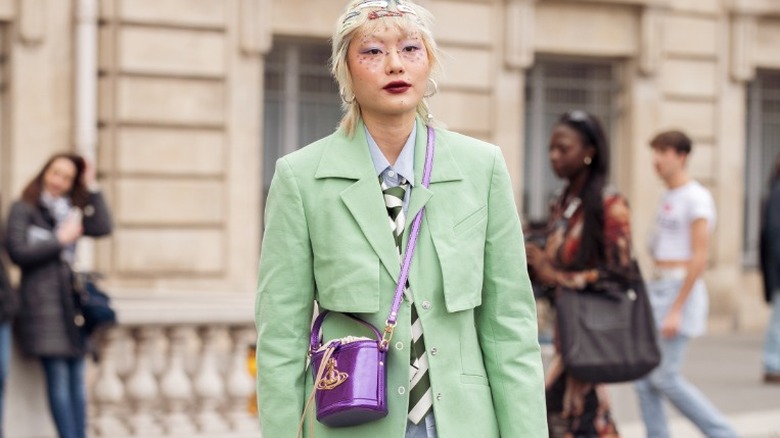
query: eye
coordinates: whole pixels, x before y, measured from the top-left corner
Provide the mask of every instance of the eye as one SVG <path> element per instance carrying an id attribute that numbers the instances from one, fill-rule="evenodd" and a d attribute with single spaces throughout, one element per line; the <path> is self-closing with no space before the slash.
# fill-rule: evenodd
<path id="1" fill-rule="evenodd" d="M 382 53 L 382 50 L 377 48 L 370 48 L 363 51 L 363 54 L 374 55 L 378 55 Z"/>
<path id="2" fill-rule="evenodd" d="M 409 46 L 405 46 L 403 49 L 404 52 L 415 52 L 420 50 L 420 47 L 416 45 L 407 45 Z"/>

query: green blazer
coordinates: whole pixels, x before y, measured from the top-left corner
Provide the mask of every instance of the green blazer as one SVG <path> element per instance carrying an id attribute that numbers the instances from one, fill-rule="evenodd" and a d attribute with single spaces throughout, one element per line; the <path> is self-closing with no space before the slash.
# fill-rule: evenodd
<path id="1" fill-rule="evenodd" d="M 426 190 L 421 184 L 427 129 L 418 118 L 415 154 L 415 184 L 410 196 L 406 235 L 418 210 L 426 209 L 409 277 L 409 282 L 423 327 L 430 368 L 436 424 L 440 438 L 509 437 L 528 438 L 547 436 L 542 367 L 534 299 L 526 267 L 523 237 L 506 166 L 498 147 L 442 129 L 437 129 L 431 184 Z M 390 307 L 400 267 L 378 179 L 371 160 L 362 123 L 351 139 L 341 130 L 279 160 L 268 196 L 256 302 L 258 403 L 263 436 L 271 438 L 295 437 L 305 402 L 312 387 L 312 374 L 306 363 L 314 305 L 337 312 L 352 312 L 382 330 Z M 388 357 L 388 416 L 378 421 L 350 428 L 329 428 L 314 420 L 316 438 L 404 438 L 407 423 L 410 345 L 410 304 L 403 302 Z M 359 334 L 360 326 L 344 317 L 329 316 L 323 328 L 324 339 Z"/>

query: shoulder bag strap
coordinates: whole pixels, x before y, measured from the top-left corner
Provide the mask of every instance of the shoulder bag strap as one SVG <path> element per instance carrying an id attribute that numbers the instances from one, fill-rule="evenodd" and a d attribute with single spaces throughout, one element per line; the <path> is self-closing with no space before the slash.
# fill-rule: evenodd
<path id="1" fill-rule="evenodd" d="M 411 262 L 413 257 L 420 228 L 421 221 L 425 211 L 424 206 L 414 218 L 402 266 L 397 284 L 393 301 L 383 332 L 383 336 L 379 347 L 381 351 L 387 351 L 397 320 L 397 316 L 405 286 L 408 278 Z M 427 129 L 427 136 L 426 155 L 422 184 L 425 188 L 429 187 L 433 163 L 435 136 L 435 131 L 430 125 Z"/>

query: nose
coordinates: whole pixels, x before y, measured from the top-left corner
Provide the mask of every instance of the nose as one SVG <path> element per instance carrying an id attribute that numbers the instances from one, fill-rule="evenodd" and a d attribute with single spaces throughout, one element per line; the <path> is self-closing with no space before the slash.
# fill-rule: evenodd
<path id="1" fill-rule="evenodd" d="M 558 151 L 555 149 L 551 149 L 549 152 L 549 159 L 551 163 L 555 163 L 559 159 L 560 155 Z"/>
<path id="2" fill-rule="evenodd" d="M 655 166 L 658 166 L 662 160 L 661 161 L 662 158 L 660 154 L 656 151 L 654 151 L 652 157 L 652 161 Z"/>
<path id="3" fill-rule="evenodd" d="M 401 73 L 404 71 L 404 67 L 400 51 L 396 50 L 390 50 L 386 58 L 387 72 L 391 74 L 394 73 Z"/>

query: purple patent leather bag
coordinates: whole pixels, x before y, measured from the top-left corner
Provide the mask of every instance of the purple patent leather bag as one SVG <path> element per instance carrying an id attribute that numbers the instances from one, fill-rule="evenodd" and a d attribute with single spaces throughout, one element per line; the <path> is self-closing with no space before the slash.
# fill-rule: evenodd
<path id="1" fill-rule="evenodd" d="M 393 301 L 384 330 L 381 334 L 373 325 L 350 314 L 344 314 L 370 329 L 375 338 L 351 337 L 331 340 L 323 344 L 321 329 L 323 321 L 331 313 L 326 310 L 322 311 L 313 323 L 309 351 L 314 379 L 313 397 L 316 403 L 316 415 L 319 422 L 332 427 L 354 426 L 387 416 L 386 381 L 386 356 L 397 320 L 398 312 L 407 280 L 424 211 L 424 207 L 414 218 Z M 433 128 L 428 126 L 425 165 L 423 174 L 422 185 L 428 188 L 432 169 L 435 136 Z M 311 396 L 299 425 L 300 432 Z"/>
<path id="2" fill-rule="evenodd" d="M 323 347 L 321 339 L 321 323 L 330 312 L 324 311 L 317 316 L 312 329 L 311 352 L 312 371 L 315 381 L 315 396 L 317 421 L 332 427 L 352 426 L 382 418 L 387 415 L 386 390 L 386 360 L 387 350 L 380 347 L 382 336 L 374 326 L 352 315 L 346 315 L 368 327 L 374 335 L 374 339 L 364 338 L 333 340 Z"/>

